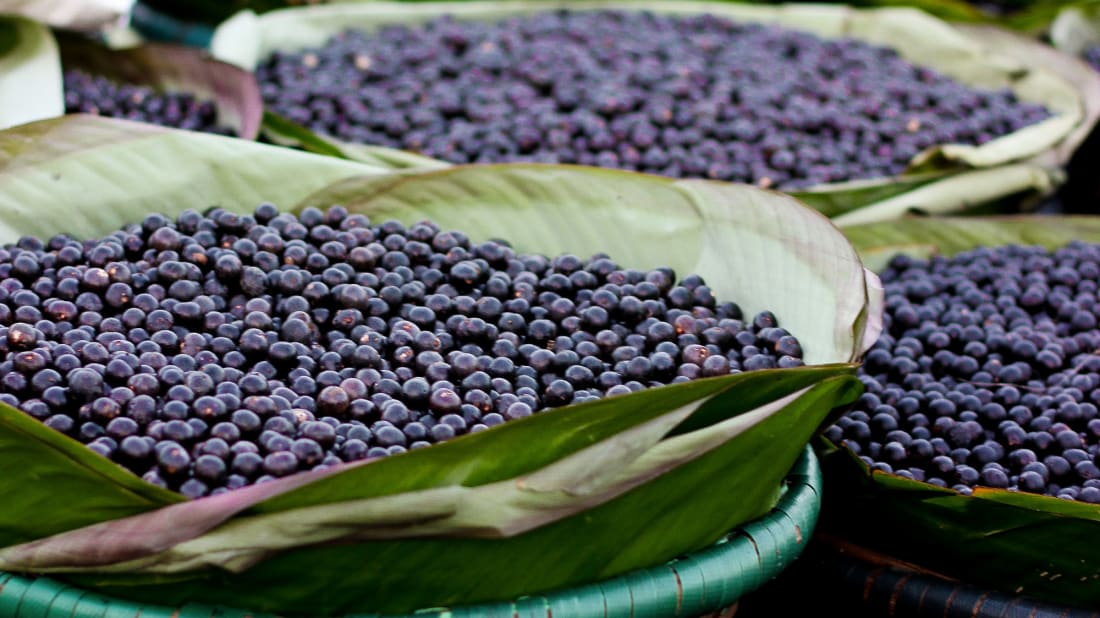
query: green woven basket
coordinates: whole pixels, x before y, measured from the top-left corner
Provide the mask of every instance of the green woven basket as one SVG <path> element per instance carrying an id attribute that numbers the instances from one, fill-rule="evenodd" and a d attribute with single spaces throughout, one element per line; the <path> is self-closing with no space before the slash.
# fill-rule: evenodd
<path id="1" fill-rule="evenodd" d="M 458 607 L 451 609 L 425 609 L 416 613 L 415 618 L 521 618 L 525 617 L 584 618 L 598 616 L 607 618 L 697 616 L 726 608 L 783 571 L 802 552 L 818 520 L 822 475 L 813 450 L 807 447 L 787 478 L 787 490 L 771 513 L 742 526 L 711 547 L 657 567 L 639 570 L 593 584 L 537 596 L 523 597 L 512 602 Z M 46 578 L 24 577 L 0 572 L 0 617 L 11 618 L 275 618 L 269 614 L 258 614 L 241 610 L 193 604 L 176 607 L 142 605 L 103 596 Z M 373 618 L 377 614 L 357 614 L 346 618 Z"/>

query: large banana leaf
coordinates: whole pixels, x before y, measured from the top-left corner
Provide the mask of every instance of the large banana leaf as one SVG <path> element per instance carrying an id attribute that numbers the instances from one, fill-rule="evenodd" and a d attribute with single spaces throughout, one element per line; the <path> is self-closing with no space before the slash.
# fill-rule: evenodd
<path id="1" fill-rule="evenodd" d="M 971 496 L 962 496 L 951 490 L 870 470 L 850 450 L 829 446 L 831 451 L 823 460 L 830 491 L 825 502 L 820 527 L 827 535 L 942 575 L 984 587 L 1042 599 L 1062 605 L 1096 607 L 1100 602 L 1100 590 L 1094 584 L 1100 565 L 1093 543 L 1100 532 L 1100 506 L 1043 496 L 978 487 Z M 880 266 L 893 254 L 902 253 L 924 257 L 932 254 L 951 255 L 977 247 L 1010 244 L 1042 245 L 1053 249 L 1074 240 L 1100 242 L 1100 217 L 1017 217 L 956 219 L 935 217 L 849 227 L 844 231 L 868 262 Z"/>
<path id="2" fill-rule="evenodd" d="M 764 386 L 752 401 L 791 389 L 791 381 L 822 381 L 706 429 L 677 436 L 649 446 L 656 430 L 694 410 L 694 405 L 678 409 L 527 474 L 479 485 L 456 484 L 453 472 L 440 481 L 421 475 L 439 487 L 373 498 L 326 502 L 317 507 L 298 506 L 295 493 L 309 493 L 310 485 L 283 497 L 282 509 L 238 517 L 204 535 L 153 554 L 150 547 L 138 558 L 102 566 L 75 564 L 74 555 L 94 556 L 153 521 L 172 531 L 195 520 L 197 503 L 58 537 L 47 543 L 6 550 L 0 568 L 66 573 L 92 572 L 69 580 L 139 601 L 175 604 L 196 599 L 253 609 L 313 615 L 366 610 L 404 613 L 418 608 L 503 599 L 588 582 L 658 563 L 714 542 L 725 530 L 765 513 L 774 504 L 789 450 L 808 439 L 829 407 L 853 400 L 860 390 L 845 366 L 817 369 L 837 377 L 787 375 L 771 388 Z M 556 434 L 544 427 L 537 437 L 516 444 L 513 432 L 483 432 L 490 443 L 472 444 L 477 434 L 439 447 L 447 456 L 450 444 L 476 453 L 459 460 L 461 468 L 488 467 L 522 450 L 557 447 Z M 328 477 L 346 492 L 377 486 L 367 464 L 356 478 Z M 744 396 L 732 387 L 704 404 L 735 414 Z M 386 461 L 416 473 L 424 461 L 402 455 Z M 628 415 L 646 402 L 621 401 L 616 416 Z M 540 564 L 538 569 L 516 569 L 517 564 Z M 301 574 L 302 564 L 312 564 L 310 576 Z M 578 406 L 573 413 L 601 413 Z"/>
<path id="3" fill-rule="evenodd" d="M 1038 163 L 1063 167 L 1067 165 L 1074 153 L 1084 142 L 1100 117 L 1100 74 L 1079 58 L 1079 52 L 1072 52 L 1067 49 L 1056 49 L 1037 40 L 1006 30 L 984 25 L 956 25 L 957 29 L 967 36 L 991 49 L 1020 61 L 1040 66 L 1077 87 L 1082 96 L 1084 120 L 1058 145 L 1031 161 Z"/>
<path id="4" fill-rule="evenodd" d="M 897 201 L 905 202 L 903 210 L 917 207 L 932 212 L 956 211 L 1020 191 L 1047 192 L 1062 179 L 1050 168 L 1059 164 L 1046 159 L 1039 164 L 1003 167 L 997 183 L 990 183 L 987 176 L 970 176 L 969 171 L 1031 160 L 1059 146 L 1061 152 L 1072 152 L 1083 138 L 1077 131 L 1096 120 L 1086 113 L 1086 97 L 1100 96 L 1060 76 L 1047 56 L 1015 51 L 1021 41 L 980 40 L 922 12 L 906 8 L 858 10 L 843 6 L 793 4 L 777 6 L 711 2 L 671 2 L 656 0 L 625 2 L 586 0 L 582 2 L 440 2 L 424 3 L 374 2 L 315 6 L 278 10 L 259 15 L 242 11 L 219 27 L 210 47 L 217 57 L 250 69 L 274 50 L 293 51 L 323 44 L 328 37 L 347 27 L 370 30 L 385 24 L 422 22 L 445 12 L 462 19 L 483 20 L 562 7 L 577 9 L 612 8 L 643 9 L 669 13 L 711 13 L 741 20 L 770 22 L 810 31 L 825 37 L 851 37 L 896 48 L 906 59 L 932 67 L 970 85 L 989 88 L 1011 87 L 1023 99 L 1044 104 L 1056 114 L 1052 118 L 980 146 L 946 145 L 930 149 L 914 158 L 911 175 L 818 186 L 799 192 L 799 197 L 830 215 L 888 202 L 888 206 L 869 215 L 874 221 L 898 216 Z M 285 121 L 265 123 L 265 131 L 273 140 L 313 148 L 320 152 L 377 162 L 370 147 L 351 148 L 323 136 L 308 136 L 308 130 L 292 127 Z M 905 200 L 914 184 L 923 189 L 916 204 Z M 940 186 L 948 178 L 956 182 Z"/>
<path id="5" fill-rule="evenodd" d="M 25 234 L 46 236 L 65 231 L 81 237 L 93 236 L 138 220 L 151 211 L 174 215 L 188 208 L 203 209 L 216 205 L 249 209 L 265 199 L 298 200 L 338 179 L 364 174 L 382 174 L 385 170 L 359 163 L 240 140 L 87 115 L 71 115 L 23 125 L 0 133 L 0 242 L 11 242 Z"/>
<path id="6" fill-rule="evenodd" d="M 64 114 L 63 86 L 57 45 L 47 27 L 27 19 L 12 17 L 0 17 L 0 129 L 41 119 Z"/>
<path id="7" fill-rule="evenodd" d="M 781 480 L 830 410 L 859 394 L 853 365 L 879 329 L 880 292 L 846 240 L 824 217 L 779 194 L 703 180 L 682 182 L 607 170 L 526 166 L 452 168 L 420 175 L 378 176 L 351 162 L 221 138 L 138 127 L 143 133 L 176 135 L 178 143 L 203 143 L 206 162 L 228 152 L 277 153 L 302 162 L 297 173 L 268 164 L 267 187 L 249 166 L 266 163 L 229 157 L 219 169 L 240 171 L 245 186 L 210 178 L 210 170 L 167 165 L 178 153 L 142 133 L 128 144 L 127 154 L 171 167 L 171 174 L 141 178 L 148 192 L 136 199 L 115 189 L 129 186 L 134 162 L 114 156 L 78 161 L 84 151 L 65 152 L 24 134 L 15 140 L 33 152 L 0 169 L 0 180 L 23 190 L 17 200 L 36 204 L 35 217 L 10 217 L 5 203 L 6 237 L 67 231 L 83 236 L 106 233 L 122 220 L 136 220 L 154 198 L 178 210 L 201 202 L 246 211 L 261 199 L 301 205 L 340 201 L 375 218 L 432 219 L 480 238 L 505 237 L 522 251 L 609 253 L 628 266 L 672 265 L 680 272 L 699 271 L 719 296 L 738 299 L 747 312 L 770 307 L 801 340 L 811 366 L 702 380 L 559 409 L 433 447 L 369 463 L 340 466 L 193 502 L 172 504 L 159 492 L 141 493 L 64 435 L 38 432 L 36 454 L 48 462 L 52 483 L 39 483 L 36 468 L 0 447 L 4 480 L 37 510 L 0 510 L 1 569 L 52 573 L 129 598 L 170 602 L 193 600 L 311 614 L 358 610 L 408 611 L 423 606 L 500 599 L 589 581 L 658 563 L 713 542 L 730 528 L 765 513 L 777 500 Z M 283 177 L 314 178 L 310 164 L 348 179 L 309 197 Z M 96 162 L 103 189 L 75 196 L 65 182 Z M 15 412 L 0 410 L 0 443 L 25 439 L 27 423 L 6 422 Z M 101 118 L 39 122 L 39 136 L 50 138 L 49 127 L 102 125 Z M 68 495 L 74 504 L 90 505 L 85 514 L 71 515 Z M 65 164 L 60 180 L 48 170 Z M 541 564 L 545 568 L 517 569 L 516 564 Z"/>
<path id="8" fill-rule="evenodd" d="M 894 225 L 884 224 L 855 225 L 844 229 L 844 233 L 858 249 L 865 263 L 870 269 L 881 270 L 892 256 L 899 253 L 923 257 L 934 255 L 952 255 L 981 246 L 994 246 L 1010 244 L 1038 245 L 1053 248 L 1062 246 L 1074 239 L 1100 241 L 1100 218 L 1087 216 L 1042 217 L 1011 216 L 1007 217 L 972 218 L 931 217 L 906 219 Z"/>
<path id="9" fill-rule="evenodd" d="M 935 181 L 914 186 L 908 190 L 882 199 L 859 209 L 849 209 L 832 217 L 837 224 L 843 226 L 894 220 L 910 214 L 942 215 L 984 204 L 1002 198 L 1027 194 L 1036 190 L 1043 194 L 1052 192 L 1064 177 L 1061 171 L 1028 163 L 999 166 L 939 177 Z"/>
<path id="10" fill-rule="evenodd" d="M 12 514 L 50 513 L 50 517 L 4 517 L 0 529 L 0 546 L 6 546 L 112 519 L 134 515 L 155 508 L 183 501 L 180 495 L 149 484 L 104 458 L 87 458 L 87 449 L 73 440 L 57 440 L 57 433 L 29 416 L 0 403 L 0 414 L 4 428 L 0 435 L 0 443 L 5 454 L 0 459 L 0 489 L 7 498 L 7 511 Z M 69 508 L 59 510 L 47 491 L 27 491 L 25 484 L 29 481 L 28 462 L 33 462 L 33 477 L 43 486 L 62 488 L 71 501 Z M 73 461 L 83 461 L 85 465 L 75 466 Z"/>
<path id="11" fill-rule="evenodd" d="M 48 25 L 52 27 L 83 31 L 97 31 L 119 25 L 124 21 L 135 0 L 0 0 L 0 15 L 19 15 Z"/>
<path id="12" fill-rule="evenodd" d="M 194 48 L 165 44 L 146 44 L 124 49 L 111 49 L 85 37 L 58 33 L 62 61 L 64 69 L 78 69 L 123 83 L 146 85 L 161 91 L 181 92 L 193 95 L 200 100 L 213 100 L 217 107 L 219 124 L 234 128 L 238 137 L 251 140 L 258 136 L 263 115 L 263 103 L 254 75 L 237 67 L 214 59 L 205 52 Z"/>

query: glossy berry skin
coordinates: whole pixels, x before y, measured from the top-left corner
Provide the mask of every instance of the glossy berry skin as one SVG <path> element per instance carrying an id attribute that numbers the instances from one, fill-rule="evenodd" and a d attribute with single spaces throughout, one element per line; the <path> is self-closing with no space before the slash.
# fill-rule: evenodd
<path id="1" fill-rule="evenodd" d="M 892 50 L 849 39 L 824 40 L 808 33 L 759 24 L 738 23 L 713 15 L 673 16 L 641 11 L 574 11 L 560 10 L 479 23 L 443 16 L 415 26 L 393 25 L 374 35 L 348 30 L 333 37 L 319 48 L 271 55 L 255 70 L 267 108 L 312 130 L 347 141 L 405 149 L 455 163 L 530 162 L 593 165 L 679 177 L 730 180 L 786 189 L 856 179 L 900 174 L 918 153 L 937 144 L 981 144 L 1050 116 L 1043 107 L 1018 101 L 1010 91 L 974 90 L 931 69 L 910 64 Z"/>
<path id="2" fill-rule="evenodd" d="M 828 439 L 849 445 L 870 466 L 890 465 L 890 471 L 966 493 L 979 486 L 1042 494 L 1065 499 L 1095 501 L 1098 494 L 1084 491 L 1100 478 L 1096 461 L 1100 453 L 1100 331 L 1097 327 L 1097 292 L 1100 287 L 1100 245 L 1075 242 L 1054 251 L 1028 246 L 985 247 L 957 255 L 920 260 L 897 255 L 880 275 L 886 290 L 885 332 L 867 355 L 860 375 L 866 389 L 854 409 L 826 431 Z M 928 442 L 919 451 L 911 447 L 920 439 Z"/>
<path id="3" fill-rule="evenodd" d="M 292 474 L 419 449 L 559 407 L 691 379 L 801 363 L 801 345 L 769 311 L 748 317 L 732 302 L 719 303 L 701 278 L 691 275 L 678 282 L 672 269 L 623 269 L 606 257 L 522 255 L 503 242 L 475 242 L 461 232 L 441 230 L 431 223 L 374 222 L 336 206 L 324 212 L 310 207 L 294 217 L 264 203 L 247 216 L 215 208 L 203 214 L 187 210 L 173 220 L 155 213 L 102 239 L 82 242 L 61 235 L 45 242 L 28 237 L 0 249 L 0 267 L 16 274 L 0 282 L 0 398 L 149 481 L 194 499 Z M 49 320 L 25 309 L 43 307 Z"/>

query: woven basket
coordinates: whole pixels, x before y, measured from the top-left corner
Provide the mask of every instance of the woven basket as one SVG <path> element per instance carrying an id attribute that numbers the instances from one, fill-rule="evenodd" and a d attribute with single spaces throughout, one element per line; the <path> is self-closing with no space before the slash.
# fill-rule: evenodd
<path id="1" fill-rule="evenodd" d="M 737 529 L 713 546 L 654 568 L 639 570 L 597 583 L 536 596 L 524 597 L 511 602 L 418 611 L 414 618 L 509 618 L 534 617 L 575 618 L 604 617 L 660 618 L 709 615 L 728 617 L 735 611 L 738 599 L 756 589 L 783 571 L 804 550 L 818 519 L 822 479 L 818 461 L 808 446 L 787 478 L 787 490 L 772 512 Z M 142 605 L 107 597 L 49 579 L 0 573 L 0 617 L 20 618 L 276 618 L 271 615 L 226 608 L 192 604 L 175 607 Z M 373 618 L 376 614 L 357 614 L 345 618 Z"/>

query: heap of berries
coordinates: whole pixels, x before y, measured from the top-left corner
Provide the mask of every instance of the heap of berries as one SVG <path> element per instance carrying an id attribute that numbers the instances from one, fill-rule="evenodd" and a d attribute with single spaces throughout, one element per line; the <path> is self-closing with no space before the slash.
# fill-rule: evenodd
<path id="1" fill-rule="evenodd" d="M 875 469 L 967 493 L 979 486 L 1023 491 L 1100 504 L 1100 312 L 1100 246 L 1076 242 L 1053 252 L 1040 247 L 1012 246 L 979 249 L 950 258 L 915 259 L 899 255 L 881 275 L 886 291 L 886 331 L 866 357 L 862 377 L 867 390 L 854 409 L 826 431 L 828 439 L 845 444 Z"/>
<path id="2" fill-rule="evenodd" d="M 105 77 L 97 76 L 75 69 L 69 69 L 64 72 L 65 113 L 84 113 L 148 123 L 174 128 L 233 136 L 236 132 L 231 128 L 218 124 L 216 107 L 213 101 L 199 101 L 194 95 L 177 92 L 159 92 L 147 86 L 117 83 Z"/>
<path id="3" fill-rule="evenodd" d="M 712 15 L 678 16 L 626 11 L 556 11 L 508 18 L 492 23 L 462 22 L 443 16 L 423 24 L 386 27 L 374 33 L 343 31 L 320 48 L 272 55 L 255 71 L 267 108 L 317 132 L 344 140 L 406 149 L 455 163 L 532 162 L 580 164 L 640 171 L 675 177 L 708 178 L 787 188 L 899 174 L 924 149 L 946 143 L 982 144 L 1049 117 L 1045 108 L 1017 100 L 1011 91 L 976 90 L 900 58 L 895 51 L 850 39 L 824 40 L 808 33 L 759 24 L 742 24 Z"/>
<path id="4" fill-rule="evenodd" d="M 501 241 L 473 243 L 466 235 L 423 222 L 407 227 L 393 220 L 377 224 L 342 208 L 306 209 L 294 217 L 264 203 L 248 216 L 221 210 L 183 212 L 175 221 L 156 214 L 101 239 L 81 241 L 62 235 L 44 241 L 28 237 L 0 250 L 0 399 L 152 482 L 196 498 L 303 471 L 425 447 L 555 407 L 703 377 L 802 364 L 800 343 L 768 312 L 746 317 L 735 303 L 718 301 L 701 277 L 689 275 L 678 282 L 672 269 L 622 269 L 604 254 L 588 258 L 520 254 Z"/>

